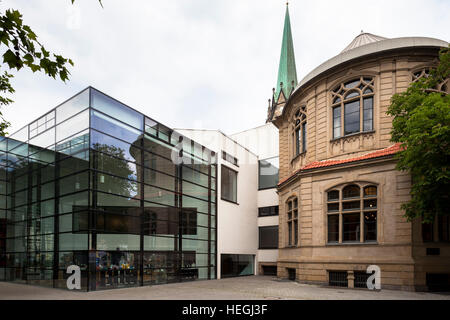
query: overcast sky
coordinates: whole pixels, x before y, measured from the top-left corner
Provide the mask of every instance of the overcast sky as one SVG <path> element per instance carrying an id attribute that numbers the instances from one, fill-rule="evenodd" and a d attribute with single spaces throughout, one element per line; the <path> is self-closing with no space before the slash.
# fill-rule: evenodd
<path id="1" fill-rule="evenodd" d="M 0 4 L 1 11 L 10 8 L 20 9 L 26 24 L 30 25 L 47 49 L 72 59 L 76 64 L 71 70 L 70 81 L 65 84 L 36 73 L 21 70 L 12 82 L 16 90 L 13 97 L 15 103 L 3 109 L 4 115 L 12 123 L 11 134 L 68 98 L 90 85 L 171 127 L 218 129 L 230 134 L 261 125 L 265 123 L 268 100 L 276 83 L 286 2 L 274 0 L 103 0 L 103 10 L 96 0 L 76 0 L 72 7 L 69 0 L 3 0 Z M 382 0 L 372 1 L 350 0 L 291 0 L 289 5 L 298 76 L 299 80 L 324 61 L 336 55 L 352 41 L 362 30 L 385 37 L 425 36 L 450 41 L 450 0 Z"/>

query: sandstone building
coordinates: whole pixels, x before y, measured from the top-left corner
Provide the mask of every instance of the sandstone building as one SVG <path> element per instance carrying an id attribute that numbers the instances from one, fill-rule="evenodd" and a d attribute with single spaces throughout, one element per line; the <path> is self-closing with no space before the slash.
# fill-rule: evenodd
<path id="1" fill-rule="evenodd" d="M 449 218 L 439 218 L 433 226 L 423 225 L 419 221 L 407 222 L 400 207 L 409 198 L 411 179 L 407 173 L 396 170 L 395 154 L 401 147 L 391 142 L 392 119 L 386 114 L 392 95 L 406 90 L 410 83 L 428 75 L 430 69 L 437 65 L 439 48 L 448 46 L 447 42 L 436 39 L 417 37 L 389 39 L 362 32 L 341 53 L 317 67 L 297 84 L 293 47 L 288 10 L 287 12 L 277 88 L 269 105 L 268 118 L 279 130 L 279 242 L 278 277 L 295 279 L 301 282 L 353 287 L 366 287 L 368 265 L 378 265 L 381 269 L 382 287 L 406 290 L 439 290 L 450 284 L 450 257 Z M 448 80 L 440 88 L 448 92 Z"/>

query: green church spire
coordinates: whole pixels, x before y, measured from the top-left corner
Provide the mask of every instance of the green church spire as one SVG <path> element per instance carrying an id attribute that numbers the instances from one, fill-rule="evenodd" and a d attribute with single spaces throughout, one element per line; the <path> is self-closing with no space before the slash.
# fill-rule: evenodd
<path id="1" fill-rule="evenodd" d="M 275 101 L 278 101 L 281 90 L 282 90 L 287 100 L 292 90 L 296 87 L 297 83 L 297 76 L 293 43 L 291 29 L 289 11 L 288 5 L 287 3 L 286 11 L 284 27 L 282 45 L 280 61 L 278 73 L 278 78 L 275 95 Z M 281 87 L 280 83 L 283 83 L 283 86 Z"/>

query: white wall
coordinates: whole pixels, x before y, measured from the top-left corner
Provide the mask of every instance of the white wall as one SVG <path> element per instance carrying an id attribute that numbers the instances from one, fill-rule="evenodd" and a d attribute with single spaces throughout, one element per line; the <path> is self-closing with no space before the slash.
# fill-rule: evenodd
<path id="1" fill-rule="evenodd" d="M 258 155 L 260 160 L 276 157 L 279 155 L 279 145 L 278 130 L 271 122 L 262 126 L 231 135 L 232 138 L 250 150 Z M 269 189 L 267 190 L 262 190 L 257 192 L 257 204 L 258 208 L 278 205 L 278 194 L 276 193 L 276 189 Z M 278 250 L 268 250 L 258 250 L 258 262 L 276 262 L 278 258 Z M 258 217 L 258 227 L 279 225 L 279 216 L 274 216 L 272 217 Z"/>

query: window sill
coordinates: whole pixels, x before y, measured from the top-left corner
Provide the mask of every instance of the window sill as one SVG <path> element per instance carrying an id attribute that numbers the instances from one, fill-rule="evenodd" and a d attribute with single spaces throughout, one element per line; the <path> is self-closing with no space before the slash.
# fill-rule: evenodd
<path id="1" fill-rule="evenodd" d="M 222 198 L 220 199 L 222 200 L 229 203 L 237 205 L 240 205 L 238 204 L 240 203 L 236 202 Z"/>
<path id="2" fill-rule="evenodd" d="M 291 160 L 291 164 L 296 160 L 301 157 L 305 156 L 307 153 L 307 151 L 305 151 L 303 152 L 298 154 Z"/>
<path id="3" fill-rule="evenodd" d="M 278 247 L 274 247 L 276 248 L 258 248 L 258 250 L 278 250 Z"/>
<path id="4" fill-rule="evenodd" d="M 367 242 L 347 242 L 337 243 L 329 242 L 325 245 L 328 246 L 333 246 L 331 247 L 338 246 L 363 246 L 367 245 L 371 246 L 378 245 L 378 242 L 376 241 L 369 241 Z"/>
<path id="5" fill-rule="evenodd" d="M 376 133 L 375 132 L 375 130 L 370 130 L 372 131 L 367 131 L 355 133 L 343 136 L 336 138 L 331 139 L 330 142 L 333 143 L 339 141 L 343 139 L 354 137 L 362 135 L 367 135 Z"/>
<path id="6" fill-rule="evenodd" d="M 273 186 L 275 187 L 260 188 L 258 188 L 258 191 L 262 191 L 267 190 L 277 189 L 277 186 Z"/>

